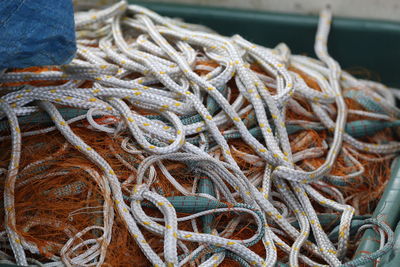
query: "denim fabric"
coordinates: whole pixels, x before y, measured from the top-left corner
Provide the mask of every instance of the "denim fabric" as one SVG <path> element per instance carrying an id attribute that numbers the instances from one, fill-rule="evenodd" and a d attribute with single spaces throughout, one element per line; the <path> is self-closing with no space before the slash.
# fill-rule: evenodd
<path id="1" fill-rule="evenodd" d="M 22 67 L 65 64 L 72 60 L 76 50 L 73 6 L 71 0 L 2 0 L 0 3 L 0 68 Z"/>

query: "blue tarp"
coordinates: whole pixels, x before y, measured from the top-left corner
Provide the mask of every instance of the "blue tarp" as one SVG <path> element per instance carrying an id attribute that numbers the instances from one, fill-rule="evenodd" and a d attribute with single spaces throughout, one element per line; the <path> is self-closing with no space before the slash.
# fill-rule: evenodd
<path id="1" fill-rule="evenodd" d="M 58 65 L 65 64 L 72 60 L 76 50 L 73 7 L 71 0 L 0 0 L 0 69 L 14 67 L 18 68 L 34 66 L 53 65 Z"/>

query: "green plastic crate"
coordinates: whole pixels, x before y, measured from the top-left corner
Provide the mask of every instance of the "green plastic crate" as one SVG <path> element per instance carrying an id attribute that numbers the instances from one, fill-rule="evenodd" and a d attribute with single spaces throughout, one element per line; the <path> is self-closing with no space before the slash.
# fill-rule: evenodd
<path id="1" fill-rule="evenodd" d="M 130 1 L 128 2 L 145 6 L 165 16 L 182 18 L 186 21 L 206 25 L 224 35 L 231 35 L 238 34 L 251 41 L 269 47 L 273 47 L 282 42 L 286 43 L 293 53 L 315 56 L 313 49 L 318 20 L 318 16 L 311 16 L 252 11 L 183 5 Z M 329 53 L 341 64 L 342 68 L 350 71 L 355 68 L 361 68 L 371 73 L 370 79 L 382 82 L 389 86 L 400 87 L 400 23 L 383 21 L 340 18 L 334 16 L 332 28 L 329 38 Z M 379 204 L 374 216 L 384 216 L 393 229 L 400 219 L 400 159 L 395 160 L 392 169 L 392 177 Z M 382 259 L 382 266 L 400 266 L 400 224 L 396 229 L 397 242 L 394 250 Z M 366 241 L 362 243 L 359 249 L 364 251 L 376 249 L 377 245 L 373 240 L 374 231 L 367 231 L 363 237 Z M 13 266 L 0 264 L 0 266 Z"/>
<path id="2" fill-rule="evenodd" d="M 396 242 L 393 250 L 380 259 L 381 264 L 379 266 L 400 267 L 400 224 L 398 224 L 400 219 L 400 157 L 397 157 L 393 162 L 391 168 L 391 177 L 387 184 L 384 192 L 373 214 L 373 217 L 383 221 L 395 231 Z M 379 249 L 379 235 L 373 229 L 367 229 L 362 238 L 354 257 L 362 255 L 368 254 Z M 364 265 L 364 266 L 373 267 L 373 263 Z"/>

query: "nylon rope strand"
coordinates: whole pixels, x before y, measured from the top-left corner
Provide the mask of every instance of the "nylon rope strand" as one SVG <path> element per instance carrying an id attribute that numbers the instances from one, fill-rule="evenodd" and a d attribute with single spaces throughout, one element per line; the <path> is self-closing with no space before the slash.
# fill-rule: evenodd
<path id="1" fill-rule="evenodd" d="M 36 161 L 19 171 L 21 148 L 26 138 L 59 131 L 68 143 L 60 154 L 70 145 L 92 163 L 93 167 L 80 167 L 95 183 L 102 195 L 99 206 L 82 208 L 71 213 L 70 217 L 83 213 L 101 213 L 102 220 L 77 231 L 43 266 L 100 266 L 105 263 L 116 220 L 120 219 L 132 239 L 153 266 L 182 266 L 196 261 L 201 266 L 217 266 L 228 258 L 247 266 L 275 266 L 280 251 L 288 255 L 287 263 L 294 267 L 303 263 L 313 266 L 353 266 L 380 258 L 393 246 L 393 232 L 382 222 L 371 218 L 361 221 L 368 227 L 372 224 L 381 229 L 381 250 L 369 256 L 350 261 L 348 254 L 358 206 L 348 205 L 337 185 L 345 185 L 366 173 L 362 161 L 390 160 L 400 149 L 400 143 L 394 141 L 370 143 L 365 139 L 387 129 L 399 126 L 400 110 L 394 105 L 398 94 L 378 83 L 359 79 L 342 70 L 339 64 L 329 55 L 327 43 L 332 17 L 330 9 L 321 11 L 314 48 L 318 59 L 292 54 L 284 43 L 270 49 L 253 43 L 238 35 L 230 37 L 222 36 L 205 27 L 161 16 L 145 8 L 122 1 L 102 10 L 79 11 L 76 15 L 77 56 L 70 64 L 36 72 L 7 70 L 1 74 L 0 131 L 10 131 L 10 135 L 0 136 L 2 142 L 11 139 L 11 154 L 7 170 L 0 172 L 4 178 L 4 233 L 0 236 L 13 255 L 7 255 L 7 260 L 24 266 L 33 261 L 32 255 L 40 255 L 42 250 L 39 245 L 19 234 L 14 196 L 19 189 L 30 182 L 66 174 L 61 172 L 38 175 L 23 183 L 19 182 L 27 171 L 47 162 L 56 156 Z M 108 152 L 133 173 L 124 182 L 109 160 L 75 132 L 75 123 L 86 123 L 88 132 L 101 132 L 116 140 L 123 138 L 119 145 L 124 154 L 118 154 L 112 145 Z M 181 164 L 195 177 L 193 184 L 188 187 L 167 168 L 171 161 Z M 303 130 L 326 132 L 328 136 L 317 146 L 304 148 L 304 142 L 312 143 L 312 136 L 302 135 Z M 251 223 L 252 235 L 238 240 L 233 234 L 243 222 L 242 215 Z M 80 181 L 57 190 L 58 195 L 78 194 L 86 185 Z M 161 173 L 178 194 L 170 197 L 157 186 Z M 219 215 L 233 215 L 224 231 L 214 226 Z M 337 159 L 342 159 L 350 172 L 342 175 L 334 174 Z M 164 245 L 158 250 L 148 241 L 148 233 L 158 236 Z M 21 128 L 33 122 L 34 117 L 39 126 L 46 123 L 48 127 L 21 132 Z M 338 220 L 336 233 L 324 229 L 333 215 Z M 256 253 L 253 247 L 261 242 L 265 254 Z M 140 164 L 132 165 L 126 155 L 140 159 Z M 243 162 L 257 169 L 256 174 L 244 168 Z M 148 214 L 149 209 L 160 212 L 162 218 Z M 361 109 L 348 108 L 349 98 Z M 243 151 L 235 145 L 238 139 L 247 150 Z M 29 226 L 50 224 L 36 220 Z M 317 166 L 308 160 L 323 158 Z M 190 222 L 191 229 L 182 228 L 183 222 Z M 381 158 L 368 157 L 369 153 L 379 154 Z M 97 238 L 86 238 L 92 232 L 97 234 Z M 364 118 L 354 121 L 352 116 L 359 116 Z M 47 82 L 46 86 L 39 86 L 37 82 Z"/>

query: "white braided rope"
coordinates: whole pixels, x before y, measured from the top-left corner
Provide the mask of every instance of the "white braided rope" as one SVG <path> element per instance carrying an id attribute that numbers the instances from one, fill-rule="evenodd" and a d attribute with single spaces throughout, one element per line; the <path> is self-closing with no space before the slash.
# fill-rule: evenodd
<path id="1" fill-rule="evenodd" d="M 277 260 L 276 246 L 288 253 L 290 266 L 299 266 L 299 259 L 307 264 L 321 266 L 301 253 L 303 247 L 331 266 L 339 266 L 344 259 L 348 245 L 351 222 L 355 209 L 346 203 L 338 190 L 326 190 L 337 202 L 321 194 L 319 187 L 308 184 L 321 185 L 320 178 L 352 178 L 363 174 L 363 167 L 353 156 L 357 150 L 389 155 L 400 150 L 400 143 L 368 144 L 357 140 L 344 131 L 348 112 L 341 90 L 350 86 L 358 87 L 379 102 L 387 114 L 351 110 L 349 113 L 387 120 L 398 117 L 400 112 L 394 105 L 395 95 L 379 84 L 356 79 L 341 70 L 339 64 L 328 55 L 327 44 L 331 15 L 328 9 L 321 13 L 314 49 L 320 61 L 301 56 L 291 55 L 289 48 L 282 44 L 275 49 L 269 49 L 252 43 L 239 36 L 227 37 L 218 35 L 201 27 L 162 17 L 148 9 L 122 1 L 104 10 L 79 13 L 76 22 L 78 45 L 77 58 L 58 71 L 6 73 L 0 75 L 0 83 L 45 80 L 69 80 L 64 85 L 44 87 L 27 86 L 23 88 L 3 87 L 12 91 L 1 97 L 1 118 L 7 117 L 11 129 L 12 153 L 4 191 L 5 219 L 8 240 L 17 263 L 27 265 L 25 250 L 35 253 L 40 253 L 36 246 L 26 241 L 16 231 L 14 193 L 21 148 L 21 137 L 59 130 L 66 140 L 102 170 L 102 174 L 86 169 L 104 193 L 103 226 L 90 226 L 71 237 L 60 251 L 61 260 L 68 266 L 100 266 L 104 261 L 114 219 L 112 200 L 116 210 L 143 253 L 154 266 L 181 266 L 211 247 L 224 248 L 203 259 L 201 266 L 214 266 L 220 264 L 229 252 L 250 264 L 258 266 L 274 266 Z M 108 162 L 71 130 L 69 123 L 86 118 L 93 129 L 113 134 L 126 130 L 128 136 L 121 145 L 129 154 L 150 154 L 137 169 L 119 155 L 114 155 L 136 175 L 122 184 Z M 334 139 L 324 147 L 313 148 L 293 154 L 288 135 L 285 113 L 287 108 L 310 119 L 316 120 L 331 131 Z M 230 202 L 237 206 L 199 212 L 179 219 L 172 204 L 152 187 L 156 178 L 155 165 L 182 195 Z M 235 228 L 239 223 L 241 214 L 250 214 L 257 229 L 255 236 L 240 241 L 230 238 L 233 231 L 200 233 L 194 218 L 228 211 L 237 213 L 239 218 L 234 219 L 228 224 Z M 190 188 L 185 188 L 168 172 L 162 161 L 167 159 L 195 165 L 194 170 L 208 176 L 214 185 L 216 196 L 196 192 L 197 182 Z M 258 162 L 265 168 L 263 175 L 248 176 L 239 167 L 223 134 L 240 133 L 242 140 L 252 148 L 258 155 L 242 153 L 241 157 L 252 165 Z M 20 134 L 18 116 L 31 114 L 39 109 L 31 103 L 36 103 L 50 115 L 56 127 Z M 341 212 L 338 243 L 334 245 L 321 225 L 311 199 L 330 209 Z M 336 177 L 329 174 L 336 159 L 342 152 L 360 170 L 345 177 Z M 145 229 L 164 239 L 163 256 L 158 255 L 147 242 L 141 229 Z M 88 110 L 87 114 L 67 121 L 61 116 L 56 104 Z M 294 164 L 303 159 L 319 157 L 326 151 L 325 162 L 316 169 L 309 165 L 311 171 L 302 170 Z M 262 142 L 250 133 L 242 116 L 251 110 L 262 135 Z M 143 199 L 152 203 L 164 214 L 162 219 L 152 218 L 145 213 L 141 206 Z M 290 65 L 316 80 L 322 91 L 309 88 L 300 75 L 287 69 Z M 257 240 L 260 233 L 267 256 L 263 259 L 246 246 Z M 112 126 L 99 125 L 92 117 L 96 115 L 114 115 L 120 124 Z M 96 240 L 83 240 L 77 246 L 75 241 L 94 229 L 102 230 L 102 236 Z M 158 113 L 162 119 L 151 119 L 136 112 L 134 108 L 144 108 Z M 135 180 L 137 184 L 127 204 L 123 196 L 123 189 Z M 231 79 L 235 81 L 240 95 L 232 100 L 230 89 L 226 85 Z M 294 94 L 303 97 L 312 107 L 311 113 L 293 98 Z M 179 221 L 192 220 L 193 231 L 179 230 Z M 255 61 L 271 76 L 256 73 L 249 67 Z M 213 116 L 206 102 L 211 98 L 221 110 Z M 182 241 L 199 243 L 199 248 L 190 253 Z M 217 68 L 195 63 L 199 61 L 212 59 L 219 64 Z M 294 241 L 289 247 L 278 235 L 279 231 Z M 89 89 L 78 88 L 84 80 L 93 81 L 93 87 Z M 201 141 L 199 147 L 186 141 L 196 135 Z M 287 216 L 292 216 L 299 224 L 299 230 L 293 226 Z M 133 79 L 126 78 L 133 72 L 143 76 Z M 198 75 L 197 70 L 208 70 L 208 75 Z M 308 240 L 311 230 L 315 239 L 315 244 Z M 184 124 L 182 117 L 197 119 Z M 80 255 L 74 256 L 83 246 L 87 248 Z M 178 255 L 178 247 L 189 255 Z M 209 151 L 210 139 L 216 144 Z M 280 197 L 279 201 L 271 199 L 274 194 Z M 54 265 L 59 265 L 59 258 L 54 258 Z M 135 143 L 135 148 L 128 142 L 131 138 Z M 278 190 L 272 193 L 272 184 Z"/>

